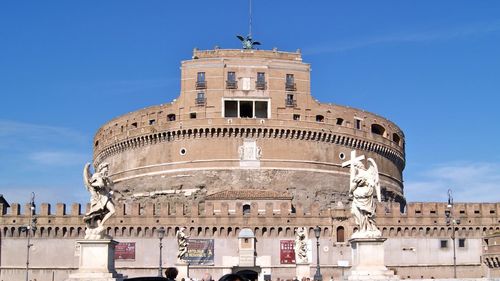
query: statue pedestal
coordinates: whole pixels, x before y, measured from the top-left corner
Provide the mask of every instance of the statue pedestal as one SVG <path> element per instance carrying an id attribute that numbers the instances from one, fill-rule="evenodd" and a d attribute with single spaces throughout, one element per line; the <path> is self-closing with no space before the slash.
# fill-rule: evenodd
<path id="1" fill-rule="evenodd" d="M 386 238 L 353 238 L 349 240 L 352 250 L 352 267 L 348 274 L 348 280 L 399 280 L 399 278 L 393 271 L 388 269 L 384 264 L 384 249 L 383 244 Z"/>
<path id="2" fill-rule="evenodd" d="M 185 262 L 177 262 L 175 265 L 178 271 L 178 275 L 176 279 L 177 280 L 181 280 L 183 277 L 186 281 L 189 276 L 189 263 Z"/>
<path id="3" fill-rule="evenodd" d="M 79 268 L 75 273 L 71 273 L 66 281 L 119 281 L 124 280 L 122 276 L 116 273 L 114 258 L 114 253 L 115 245 L 119 243 L 110 239 L 101 239 L 99 240 L 77 240 L 77 242 L 80 246 L 80 251 Z"/>
<path id="4" fill-rule="evenodd" d="M 308 278 L 312 277 L 311 276 L 311 271 L 310 264 L 306 263 L 301 263 L 303 264 L 298 263 L 300 264 L 296 264 L 296 276 L 298 280 L 302 280 L 303 277 Z"/>

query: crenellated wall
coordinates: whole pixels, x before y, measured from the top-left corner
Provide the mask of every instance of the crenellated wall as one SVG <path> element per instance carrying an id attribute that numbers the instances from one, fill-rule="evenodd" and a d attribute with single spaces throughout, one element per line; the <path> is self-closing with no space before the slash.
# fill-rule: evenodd
<path id="1" fill-rule="evenodd" d="M 267 203 L 265 209 L 259 210 L 256 202 L 251 203 L 251 212 L 243 215 L 241 202 L 237 203 L 236 212 L 230 214 L 227 202 L 220 203 L 221 209 L 215 212 L 213 202 L 196 204 L 172 204 L 168 203 L 158 204 L 148 203 L 116 204 L 116 213 L 108 222 L 108 234 L 114 237 L 155 237 L 157 228 L 163 225 L 167 230 L 166 235 L 173 237 L 179 227 L 186 226 L 192 238 L 209 236 L 220 237 L 236 237 L 241 228 L 252 228 L 257 237 L 291 237 L 295 227 L 304 226 L 308 227 L 312 236 L 312 229 L 317 225 L 322 227 L 324 236 L 336 237 L 336 229 L 340 226 L 345 227 L 345 237 L 350 236 L 355 228 L 349 209 L 343 207 L 321 210 L 318 202 L 306 207 L 297 203 L 292 214 L 287 202 L 276 206 L 271 202 Z M 377 223 L 384 237 L 450 237 L 452 228 L 446 225 L 445 214 L 446 203 L 409 203 L 405 213 L 400 213 L 399 204 L 379 204 L 377 210 Z M 84 230 L 82 206 L 76 203 L 71 205 L 71 210 L 67 210 L 66 205 L 59 202 L 54 209 L 48 203 L 43 203 L 36 214 L 38 226 L 34 237 L 66 238 L 83 236 Z M 461 224 L 456 227 L 459 236 L 468 237 L 481 237 L 491 232 L 500 230 L 500 203 L 456 203 L 454 207 L 454 217 L 461 217 Z M 20 213 L 20 204 L 12 203 L 9 213 L 0 213 L 1 236 L 6 237 L 21 237 L 27 235 L 20 229 L 29 222 L 29 207 L 24 207 L 25 213 Z"/>

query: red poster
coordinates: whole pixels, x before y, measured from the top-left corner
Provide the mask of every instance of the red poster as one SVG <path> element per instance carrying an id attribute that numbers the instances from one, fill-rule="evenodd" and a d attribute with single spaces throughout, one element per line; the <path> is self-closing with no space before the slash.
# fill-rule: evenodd
<path id="1" fill-rule="evenodd" d="M 115 260 L 135 260 L 135 242 L 119 242 L 115 247 Z"/>
<path id="2" fill-rule="evenodd" d="M 294 244 L 294 240 L 281 240 L 280 243 L 280 260 L 281 264 L 295 264 L 295 257 Z"/>

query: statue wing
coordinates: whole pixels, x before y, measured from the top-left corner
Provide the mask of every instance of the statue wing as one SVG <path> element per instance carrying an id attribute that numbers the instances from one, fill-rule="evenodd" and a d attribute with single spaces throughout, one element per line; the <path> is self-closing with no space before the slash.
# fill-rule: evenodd
<path id="1" fill-rule="evenodd" d="M 87 189 L 90 190 L 92 188 L 91 185 L 90 178 L 91 180 L 92 174 L 90 172 L 90 163 L 86 163 L 86 164 L 83 170 L 83 181 Z"/>
<path id="2" fill-rule="evenodd" d="M 372 158 L 368 158 L 369 165 L 369 173 L 371 174 L 373 182 L 374 188 L 375 188 L 378 201 L 381 202 L 381 190 L 379 176 L 378 167 L 374 160 Z"/>
<path id="3" fill-rule="evenodd" d="M 252 45 L 261 45 L 261 43 L 257 41 L 253 42 L 252 41 Z"/>
<path id="4" fill-rule="evenodd" d="M 235 36 L 241 41 L 244 41 L 245 40 L 243 36 L 239 35 Z"/>

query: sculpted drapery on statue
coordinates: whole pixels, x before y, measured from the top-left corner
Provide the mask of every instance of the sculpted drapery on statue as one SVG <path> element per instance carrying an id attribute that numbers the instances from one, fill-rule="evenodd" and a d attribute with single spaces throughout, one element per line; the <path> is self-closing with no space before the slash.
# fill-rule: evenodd
<path id="1" fill-rule="evenodd" d="M 374 199 L 375 194 L 379 202 L 381 202 L 381 190 L 377 165 L 371 157 L 367 159 L 369 167 L 367 169 L 361 161 L 366 157 L 362 156 L 356 157 L 356 151 L 351 151 L 351 160 L 343 163 L 342 166 L 350 166 L 350 181 L 349 196 L 353 199 L 351 207 L 351 211 L 359 230 L 353 234 L 351 238 L 376 238 L 381 237 L 381 231 L 377 228 L 375 220 L 376 203 Z"/>
<path id="2" fill-rule="evenodd" d="M 90 168 L 90 163 L 87 163 L 84 168 L 83 173 L 83 180 L 85 185 L 91 196 L 90 201 L 90 210 L 85 215 L 83 219 L 86 224 L 86 232 L 85 239 L 101 239 L 106 238 L 104 224 L 115 212 L 114 204 L 112 201 L 112 194 L 111 187 L 113 183 L 111 179 L 108 177 L 109 165 L 108 163 L 103 163 L 99 165 L 95 173 L 91 175 Z"/>
<path id="3" fill-rule="evenodd" d="M 176 236 L 178 247 L 177 259 L 178 263 L 184 263 L 184 258 L 186 254 L 188 249 L 188 245 L 187 238 L 189 238 L 189 236 L 188 236 L 184 233 L 185 227 L 183 227 L 176 231 Z"/>
<path id="4" fill-rule="evenodd" d="M 308 263 L 307 250 L 307 232 L 305 227 L 298 227 L 296 230 L 295 243 L 296 264 L 304 264 Z"/>

